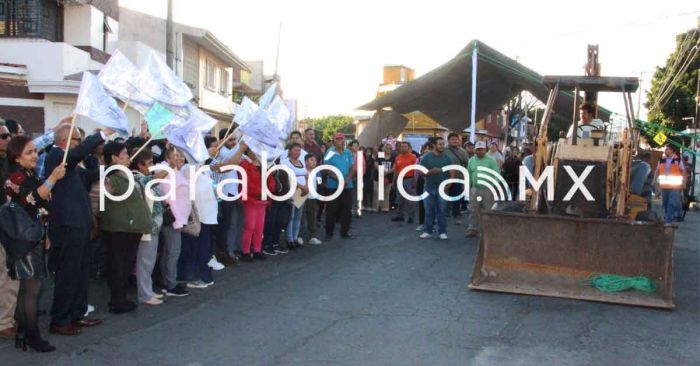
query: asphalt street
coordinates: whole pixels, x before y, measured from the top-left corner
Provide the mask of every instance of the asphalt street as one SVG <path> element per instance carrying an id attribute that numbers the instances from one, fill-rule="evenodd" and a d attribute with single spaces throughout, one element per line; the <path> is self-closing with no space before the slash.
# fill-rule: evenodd
<path id="1" fill-rule="evenodd" d="M 670 311 L 561 299 L 472 291 L 467 288 L 478 242 L 464 238 L 464 229 L 451 224 L 448 241 L 418 239 L 415 226 L 389 222 L 389 215 L 369 214 L 353 222 L 354 241 L 337 240 L 252 264 L 246 264 L 215 273 L 216 284 L 211 288 L 193 291 L 189 297 L 172 299 L 157 308 L 142 306 L 135 312 L 127 315 L 106 315 L 107 287 L 103 281 L 91 285 L 90 299 L 106 322 L 74 338 L 45 334 L 58 349 L 53 355 L 14 350 L 12 341 L 0 341 L 0 365 L 413 365 L 700 365 L 700 251 L 700 215 L 689 212 L 686 221 L 680 224 L 674 249 L 676 310 Z M 47 329 L 48 317 L 42 317 L 42 329 Z"/>

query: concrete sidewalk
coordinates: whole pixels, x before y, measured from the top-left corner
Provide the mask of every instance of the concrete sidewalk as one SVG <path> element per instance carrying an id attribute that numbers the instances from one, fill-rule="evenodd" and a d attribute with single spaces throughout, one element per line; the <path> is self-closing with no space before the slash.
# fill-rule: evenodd
<path id="1" fill-rule="evenodd" d="M 476 250 L 476 240 L 465 240 L 463 229 L 451 225 L 449 241 L 419 240 L 413 227 L 390 222 L 390 215 L 368 214 L 353 223 L 356 239 L 349 241 L 336 240 L 317 247 L 311 246 L 261 263 L 247 264 L 215 273 L 216 286 L 203 290 L 193 290 L 189 297 L 173 299 L 157 308 L 141 306 L 135 313 L 121 316 L 105 315 L 105 324 L 74 338 L 45 334 L 58 349 L 53 355 L 16 351 L 10 341 L 0 342 L 0 365 L 355 365 L 696 365 L 700 363 L 700 294 L 699 275 L 700 215 L 691 212 L 679 227 L 674 251 L 676 310 L 668 311 L 561 299 L 470 291 L 467 286 Z M 108 297 L 105 283 L 95 283 L 91 289 L 90 301 L 104 311 Z"/>

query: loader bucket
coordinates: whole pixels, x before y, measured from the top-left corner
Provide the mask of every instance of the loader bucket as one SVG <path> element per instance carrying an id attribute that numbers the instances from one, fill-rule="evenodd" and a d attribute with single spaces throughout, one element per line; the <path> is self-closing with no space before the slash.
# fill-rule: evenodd
<path id="1" fill-rule="evenodd" d="M 485 211 L 481 213 L 483 232 L 469 288 L 480 290 L 567 298 L 669 309 L 674 307 L 673 298 L 673 264 L 672 253 L 675 227 L 649 223 L 635 223 L 611 220 L 574 218 L 569 217 L 492 211 Z M 646 275 L 656 283 L 657 291 L 650 293 L 633 290 L 611 293 L 603 292 L 587 284 L 589 277 L 595 274 L 612 274 L 626 276 Z"/>

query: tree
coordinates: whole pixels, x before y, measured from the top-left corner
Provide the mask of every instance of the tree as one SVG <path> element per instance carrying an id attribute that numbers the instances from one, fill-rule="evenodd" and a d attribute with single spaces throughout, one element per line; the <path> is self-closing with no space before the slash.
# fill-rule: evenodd
<path id="1" fill-rule="evenodd" d="M 538 117 L 542 115 L 542 110 L 536 106 L 541 105 L 540 101 L 533 95 L 526 91 L 522 91 L 508 101 L 503 108 L 506 116 L 506 128 L 509 132 L 508 126 L 517 129 L 519 125 L 515 122 L 522 116 L 527 116 L 530 121 L 534 121 L 535 111 L 537 108 L 539 111 Z M 508 144 L 515 139 L 508 134 L 506 142 Z M 529 138 L 529 136 L 521 136 L 522 139 Z"/>
<path id="2" fill-rule="evenodd" d="M 349 116 L 341 115 L 332 115 L 316 118 L 310 118 L 306 120 L 306 126 L 311 127 L 315 130 L 321 132 L 321 140 L 324 141 L 332 140 L 334 133 L 339 132 L 350 134 L 354 133 L 353 118 Z"/>
<path id="3" fill-rule="evenodd" d="M 661 124 L 675 130 L 684 130 L 687 126 L 688 122 L 681 119 L 695 115 L 695 99 L 700 61 L 700 30 L 696 28 L 676 36 L 676 48 L 667 59 L 665 65 L 656 69 L 653 77 L 651 90 L 646 93 L 648 102 L 644 105 L 649 109 L 648 117 L 649 121 Z"/>

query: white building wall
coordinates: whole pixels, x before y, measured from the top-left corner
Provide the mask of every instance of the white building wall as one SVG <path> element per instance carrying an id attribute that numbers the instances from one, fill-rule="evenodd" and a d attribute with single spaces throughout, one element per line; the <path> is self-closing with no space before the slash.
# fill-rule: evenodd
<path id="1" fill-rule="evenodd" d="M 233 109 L 233 102 L 231 96 L 229 95 L 230 91 L 226 94 L 219 93 L 220 85 L 220 77 L 222 70 L 227 70 L 229 78 L 228 80 L 229 90 L 232 83 L 232 69 L 205 49 L 200 46 L 199 71 L 199 107 L 226 114 L 231 114 Z M 206 87 L 206 68 L 207 60 L 212 61 L 217 65 L 216 86 L 215 91 Z"/>
<path id="2" fill-rule="evenodd" d="M 100 50 L 104 50 L 104 13 L 93 6 L 89 5 L 81 6 L 69 6 L 65 8 L 64 31 L 64 41 L 73 45 L 80 46 L 90 46 Z"/>
<path id="3" fill-rule="evenodd" d="M 89 69 L 91 65 L 91 59 L 89 54 L 66 43 L 59 43 L 15 40 L 6 42 L 3 38 L 0 41 L 0 62 L 26 65 L 28 70 L 27 77 L 27 81 L 54 81 L 63 80 L 64 76 L 84 71 Z"/>

